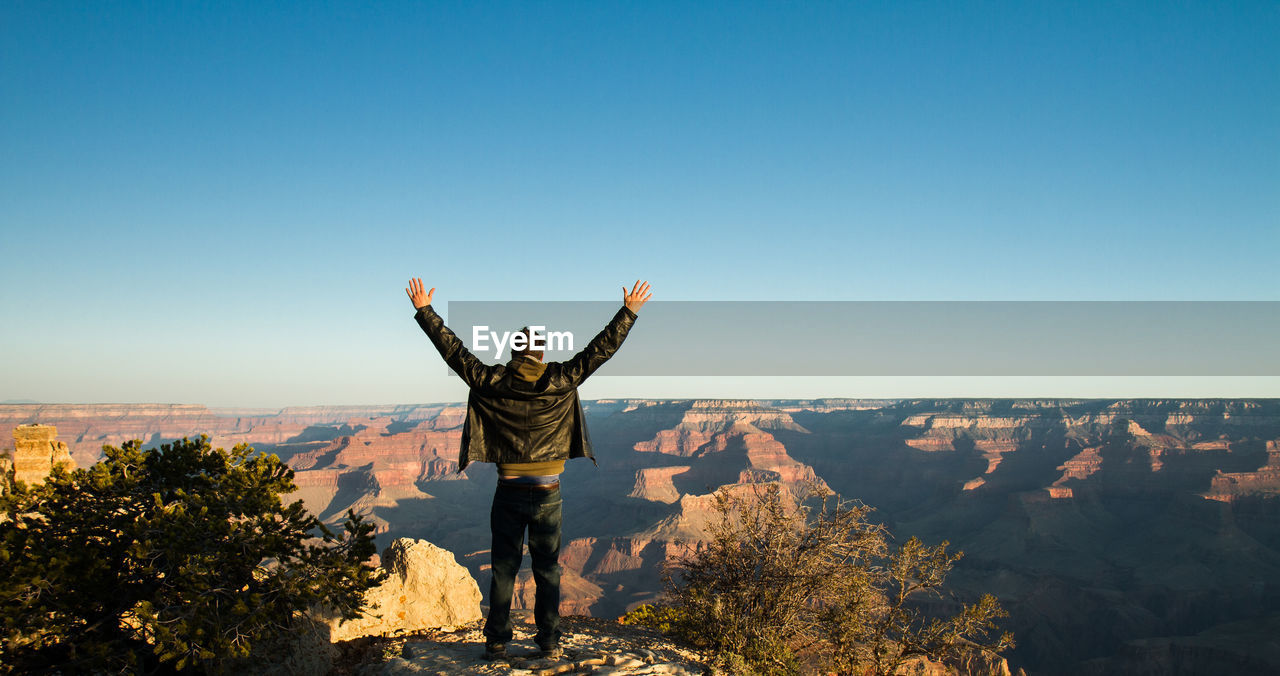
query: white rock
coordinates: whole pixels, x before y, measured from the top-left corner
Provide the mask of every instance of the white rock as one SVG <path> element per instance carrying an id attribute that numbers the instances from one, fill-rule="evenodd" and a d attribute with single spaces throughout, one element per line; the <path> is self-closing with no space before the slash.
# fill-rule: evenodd
<path id="1" fill-rule="evenodd" d="M 644 666 L 645 662 L 638 658 L 625 654 L 620 655 L 611 655 L 606 658 L 606 663 L 612 666 L 627 668 L 634 668 Z"/>
<path id="2" fill-rule="evenodd" d="M 375 636 L 462 625 L 481 618 L 479 587 L 468 571 L 457 563 L 453 553 L 422 540 L 398 538 L 381 555 L 381 566 L 390 573 L 384 583 L 366 592 L 364 608 L 367 614 L 350 621 L 331 620 L 331 640 L 336 642 L 367 636 Z"/>

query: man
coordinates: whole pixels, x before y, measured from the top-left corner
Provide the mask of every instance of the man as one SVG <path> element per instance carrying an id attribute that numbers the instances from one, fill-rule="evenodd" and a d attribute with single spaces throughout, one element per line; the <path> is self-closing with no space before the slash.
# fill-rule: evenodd
<path id="1" fill-rule="evenodd" d="M 406 290 L 416 309 L 415 318 L 449 366 L 470 388 L 459 459 L 459 472 L 472 461 L 497 463 L 499 477 L 490 516 L 492 530 L 490 608 L 484 629 L 486 658 L 499 659 L 506 656 L 505 644 L 512 639 L 511 605 L 515 578 L 521 562 L 526 527 L 535 583 L 536 641 L 543 657 L 559 658 L 559 553 L 561 541 L 561 499 L 558 480 L 567 459 L 582 457 L 594 458 L 576 388 L 618 350 L 634 322 L 639 309 L 650 299 L 649 284 L 638 280 L 629 293 L 623 286 L 624 303 L 605 328 L 569 361 L 545 363 L 527 328 L 522 350 L 513 350 L 513 358 L 505 365 L 485 365 L 469 351 L 430 306 L 435 289 L 425 292 L 420 278 L 413 278 Z"/>

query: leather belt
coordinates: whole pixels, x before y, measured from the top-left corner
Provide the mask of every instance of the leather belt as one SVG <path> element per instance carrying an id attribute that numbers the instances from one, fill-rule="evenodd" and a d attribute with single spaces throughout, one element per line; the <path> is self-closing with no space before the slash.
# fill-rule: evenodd
<path id="1" fill-rule="evenodd" d="M 545 491 L 559 488 L 559 482 L 547 484 L 521 483 L 514 483 L 504 482 L 500 480 L 499 482 L 499 486 L 510 488 L 533 490 L 540 490 Z"/>

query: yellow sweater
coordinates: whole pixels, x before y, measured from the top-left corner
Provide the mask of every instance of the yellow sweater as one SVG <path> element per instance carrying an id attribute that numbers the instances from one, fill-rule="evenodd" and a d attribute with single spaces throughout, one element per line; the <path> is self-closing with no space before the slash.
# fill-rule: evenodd
<path id="1" fill-rule="evenodd" d="M 499 476 L 544 476 L 561 474 L 564 470 L 565 460 L 560 460 L 551 461 L 524 463 L 497 463 Z"/>

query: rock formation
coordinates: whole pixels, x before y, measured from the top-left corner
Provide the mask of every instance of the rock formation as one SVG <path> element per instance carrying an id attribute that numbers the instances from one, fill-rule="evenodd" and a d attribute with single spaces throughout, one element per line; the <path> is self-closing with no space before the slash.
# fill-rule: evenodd
<path id="1" fill-rule="evenodd" d="M 804 428 L 796 423 L 788 413 L 751 401 L 729 400 L 700 400 L 691 402 L 678 425 L 671 429 L 660 430 L 651 440 L 635 443 L 635 450 L 687 457 L 724 450 L 727 436 L 735 432 L 756 431 L 779 429 L 803 432 Z"/>
<path id="2" fill-rule="evenodd" d="M 364 616 L 348 621 L 334 620 L 331 625 L 331 640 L 340 641 L 361 637 L 409 633 L 424 630 L 456 627 L 478 620 L 481 616 L 479 587 L 468 571 L 458 564 L 453 554 L 426 541 L 398 538 L 381 554 L 381 565 L 389 574 L 384 582 L 366 593 Z"/>
<path id="3" fill-rule="evenodd" d="M 461 430 L 451 424 L 461 420 L 455 409 L 441 409 L 440 417 L 414 421 L 397 421 L 389 416 L 349 420 L 341 427 L 345 433 L 320 445 L 291 456 L 288 463 L 295 469 L 295 482 L 299 488 L 297 495 L 313 513 L 325 515 L 342 513 L 349 509 L 372 514 L 372 520 L 382 533 L 389 526 L 377 508 L 395 508 L 433 497 L 419 487 L 426 482 L 466 479 L 466 475 L 457 473 L 457 457 L 460 446 Z"/>
<path id="4" fill-rule="evenodd" d="M 1257 496 L 1280 496 L 1280 440 L 1273 439 L 1266 442 L 1267 462 L 1254 471 L 1236 472 L 1224 472 L 1219 469 L 1213 478 L 1206 497 L 1225 502 L 1230 502 L 1242 496 L 1250 495 Z"/>
<path id="5" fill-rule="evenodd" d="M 62 466 L 69 471 L 77 467 L 75 460 L 71 457 L 66 444 L 57 440 L 58 432 L 55 426 L 33 424 L 16 426 L 13 430 L 14 448 L 7 464 L 12 470 L 14 480 L 28 484 L 41 483 L 52 471 L 55 466 Z"/>
<path id="6" fill-rule="evenodd" d="M 662 467 L 644 468 L 637 470 L 635 484 L 633 489 L 629 496 L 642 499 L 670 504 L 680 500 L 680 493 L 675 487 L 672 480 L 674 476 L 684 474 L 692 468 L 688 465 Z"/>

